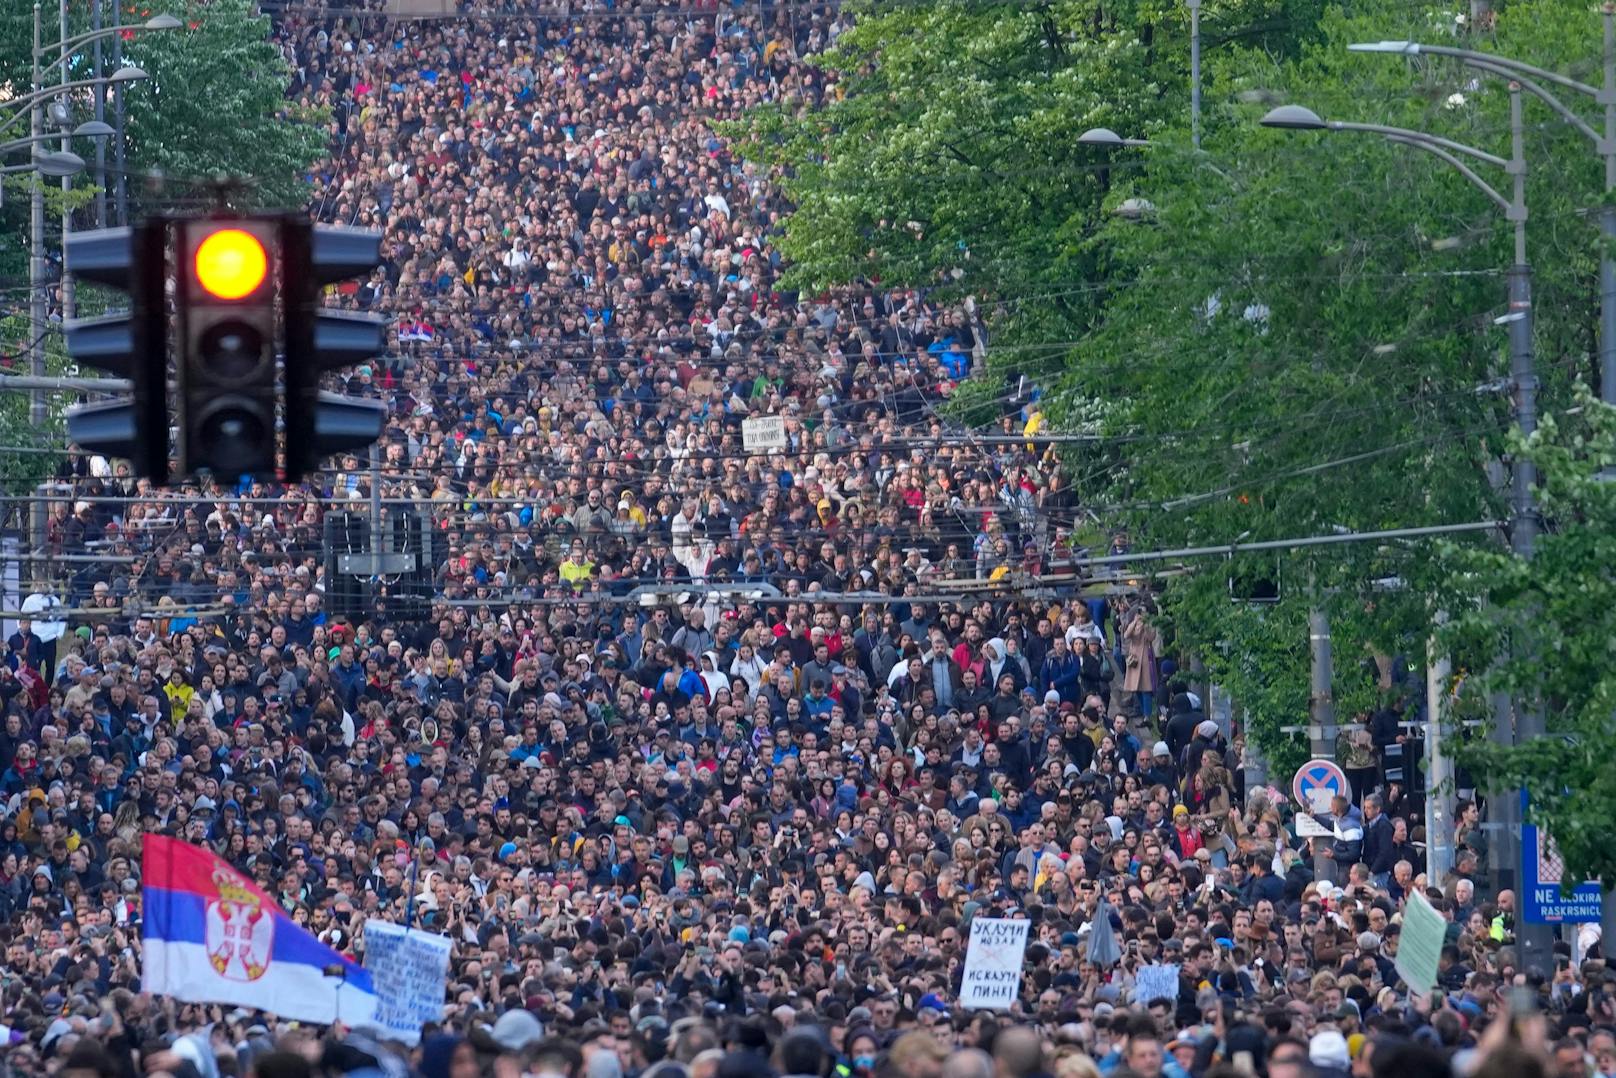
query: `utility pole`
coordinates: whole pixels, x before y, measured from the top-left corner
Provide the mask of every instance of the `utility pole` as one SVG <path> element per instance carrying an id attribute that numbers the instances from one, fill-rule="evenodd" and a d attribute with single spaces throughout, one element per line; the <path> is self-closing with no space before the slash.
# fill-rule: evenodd
<path id="1" fill-rule="evenodd" d="M 1432 885 L 1440 886 L 1453 867 L 1454 803 L 1452 759 L 1447 755 L 1445 742 L 1449 729 L 1447 686 L 1451 673 L 1451 663 L 1437 636 L 1448 617 L 1444 610 L 1434 614 L 1431 634 L 1428 641 L 1426 670 L 1427 720 L 1425 736 L 1427 755 L 1427 824 L 1426 875 Z"/>
<path id="2" fill-rule="evenodd" d="M 1610 203 L 1610 192 L 1616 192 L 1616 4 L 1607 2 L 1603 7 L 1603 84 L 1599 100 L 1603 103 L 1604 119 L 1602 152 L 1607 199 L 1601 210 L 1601 227 L 1603 244 L 1600 261 L 1601 311 L 1600 327 L 1601 399 L 1608 404 L 1616 404 L 1616 251 L 1611 246 L 1616 243 L 1616 207 Z"/>
<path id="3" fill-rule="evenodd" d="M 108 204 L 106 186 L 106 147 L 104 139 L 97 139 L 95 144 L 96 192 L 95 222 L 98 229 L 107 227 Z M 106 98 L 106 85 L 98 84 L 95 91 L 94 106 L 94 119 L 99 122 L 105 122 Z M 94 44 L 92 76 L 98 80 L 102 77 L 104 65 L 101 38 L 95 37 Z M 99 34 L 102 29 L 102 17 L 101 0 L 91 0 L 91 32 Z M 114 8 L 120 0 L 114 0 Z"/>
<path id="4" fill-rule="evenodd" d="M 29 359 L 31 376 L 39 380 L 45 377 L 44 335 L 47 316 L 44 253 L 44 211 L 43 178 L 36 172 L 31 172 L 29 278 Z M 48 502 L 36 497 L 31 516 L 31 544 L 33 553 L 43 553 L 46 547 Z M 31 94 L 39 94 L 42 78 L 39 59 L 42 39 L 40 4 L 36 2 L 33 7 L 33 40 L 31 82 Z M 30 401 L 30 424 L 35 431 L 46 428 L 46 403 L 44 391 L 36 388 L 32 391 Z M 36 140 L 42 135 L 42 115 L 40 102 L 36 100 L 30 107 L 30 137 Z M 42 569 L 37 562 L 34 571 L 36 581 Z"/>
<path id="5" fill-rule="evenodd" d="M 64 198 L 61 218 L 62 234 L 61 284 L 62 294 L 62 313 L 64 322 L 76 318 L 76 298 L 75 287 L 68 263 L 67 248 L 67 238 L 73 229 L 68 197 L 72 189 L 72 180 L 70 176 L 63 176 L 60 182 Z M 60 66 L 60 83 L 65 85 L 70 81 L 69 62 L 69 26 L 66 0 L 59 0 Z M 62 125 L 60 147 L 63 153 L 71 152 L 71 118 Z"/>
<path id="6" fill-rule="evenodd" d="M 124 86 L 115 82 L 113 86 L 114 140 L 114 204 L 117 226 L 129 225 L 127 198 L 126 168 L 127 164 L 125 143 L 126 129 Z M 111 35 L 112 50 L 111 65 L 114 71 L 122 66 L 122 33 Z M 111 24 L 113 28 L 121 28 L 122 3 L 113 1 L 110 5 Z"/>
<path id="7" fill-rule="evenodd" d="M 1333 666 L 1330 623 L 1327 612 L 1320 606 L 1315 605 L 1309 612 L 1309 635 L 1311 655 L 1310 721 L 1309 730 L 1311 752 L 1315 759 L 1335 759 L 1337 731 L 1333 695 Z"/>
<path id="8" fill-rule="evenodd" d="M 373 566 L 372 576 L 383 575 L 383 555 L 387 548 L 384 542 L 381 497 L 381 443 L 375 442 L 369 448 L 369 513 L 370 549 Z"/>
<path id="9" fill-rule="evenodd" d="M 1509 335 L 1516 421 L 1523 438 L 1536 432 L 1538 379 L 1535 371 L 1534 316 L 1525 234 L 1525 171 L 1521 89 L 1519 83 L 1510 83 L 1512 205 L 1518 210 L 1514 235 L 1515 260 L 1510 270 Z M 1512 547 L 1515 554 L 1527 562 L 1533 557 L 1538 528 L 1535 500 L 1536 470 L 1532 461 L 1520 453 L 1512 460 Z M 1553 930 L 1550 925 L 1530 924 L 1522 919 L 1517 928 L 1521 965 L 1548 978 L 1554 973 Z M 1511 790 L 1502 792 L 1510 826 L 1507 842 L 1512 872 L 1520 887 L 1526 884 L 1522 854 L 1522 804 L 1518 792 Z M 1546 722 L 1534 691 L 1516 702 L 1513 745 L 1518 746 L 1546 735 Z"/>
<path id="10" fill-rule="evenodd" d="M 1202 0 L 1186 0 L 1190 15 L 1192 144 L 1194 149 L 1199 150 L 1201 146 L 1201 63 L 1200 12 Z"/>

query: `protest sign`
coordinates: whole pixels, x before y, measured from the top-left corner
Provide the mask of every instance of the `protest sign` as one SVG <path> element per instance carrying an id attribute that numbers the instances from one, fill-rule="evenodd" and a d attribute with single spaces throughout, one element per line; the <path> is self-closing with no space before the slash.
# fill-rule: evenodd
<path id="1" fill-rule="evenodd" d="M 1030 922 L 1024 919 L 989 919 L 977 917 L 972 920 L 960 995 L 960 1006 L 969 1009 L 983 1008 L 1009 1010 L 1020 994 L 1022 969 Z"/>
<path id="2" fill-rule="evenodd" d="M 783 418 L 779 416 L 760 416 L 746 419 L 742 422 L 743 450 L 749 453 L 772 450 L 783 450 L 787 444 L 787 439 L 783 424 Z"/>
<path id="3" fill-rule="evenodd" d="M 1179 981 L 1180 967 L 1175 964 L 1154 964 L 1141 967 L 1135 974 L 1135 986 L 1133 994 L 1133 1003 L 1141 1005 L 1147 1004 L 1156 999 L 1167 999 L 1176 1002 L 1179 994 Z"/>
<path id="4" fill-rule="evenodd" d="M 1422 994 L 1429 993 L 1436 984 L 1440 954 L 1445 940 L 1447 923 L 1443 916 L 1430 905 L 1417 890 L 1410 894 L 1404 910 L 1401 936 L 1394 964 L 1396 970 L 1411 990 Z"/>
<path id="5" fill-rule="evenodd" d="M 378 921 L 367 921 L 365 925 L 365 967 L 371 974 L 377 997 L 375 1021 L 391 1036 L 412 1047 L 419 1042 L 421 1028 L 425 1023 L 442 1021 L 451 944 L 447 938 Z"/>

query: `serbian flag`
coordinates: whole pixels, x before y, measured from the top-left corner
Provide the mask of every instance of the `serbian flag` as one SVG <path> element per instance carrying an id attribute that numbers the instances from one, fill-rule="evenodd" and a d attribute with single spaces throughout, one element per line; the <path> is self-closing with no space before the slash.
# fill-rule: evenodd
<path id="1" fill-rule="evenodd" d="M 314 1023 L 355 1025 L 373 1019 L 377 999 L 370 974 L 296 925 L 275 900 L 211 851 L 168 837 L 148 834 L 143 837 L 143 990 L 194 1003 L 219 1003 L 264 1010 L 282 1018 Z"/>

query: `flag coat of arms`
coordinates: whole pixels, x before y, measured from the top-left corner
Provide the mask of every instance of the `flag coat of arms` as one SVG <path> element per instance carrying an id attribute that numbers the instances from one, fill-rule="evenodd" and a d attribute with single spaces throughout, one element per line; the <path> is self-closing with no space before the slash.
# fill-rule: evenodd
<path id="1" fill-rule="evenodd" d="M 143 840 L 143 990 L 188 1002 L 219 1003 L 265 1010 L 285 1019 L 353 1025 L 372 1020 L 377 1000 L 370 973 L 322 943 L 294 922 L 273 898 L 212 852 L 169 837 L 147 834 Z M 344 975 L 327 974 L 340 967 Z"/>

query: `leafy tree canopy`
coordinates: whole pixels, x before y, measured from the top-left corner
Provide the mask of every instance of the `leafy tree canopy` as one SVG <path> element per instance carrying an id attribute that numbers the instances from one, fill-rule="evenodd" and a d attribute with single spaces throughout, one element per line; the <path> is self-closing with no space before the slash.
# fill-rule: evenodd
<path id="1" fill-rule="evenodd" d="M 1099 440 L 1069 453 L 1084 519 L 1129 531 L 1136 549 L 1499 519 L 1510 415 L 1504 313 L 1512 228 L 1493 204 L 1443 161 L 1369 135 L 1268 131 L 1256 121 L 1275 104 L 1297 102 L 1327 117 L 1422 129 L 1508 157 L 1508 95 L 1504 84 L 1446 60 L 1349 53 L 1349 42 L 1402 38 L 1491 50 L 1583 77 L 1598 77 L 1598 14 L 1547 0 L 1508 3 L 1488 36 L 1470 36 L 1453 12 L 1383 0 L 1337 5 L 1205 4 L 1205 130 L 1200 152 L 1190 142 L 1183 4 L 941 4 L 865 16 L 822 60 L 836 86 L 822 107 L 760 112 L 749 126 L 748 152 L 784 170 L 797 207 L 783 244 L 802 286 L 821 286 L 860 275 L 981 295 L 995 331 L 988 385 L 968 395 L 978 419 L 1026 375 L 1054 427 L 1092 432 Z M 1279 577 L 1286 599 L 1262 611 L 1230 607 L 1223 567 L 1172 580 L 1163 605 L 1174 632 L 1247 707 L 1254 734 L 1276 758 L 1298 749 L 1277 729 L 1306 719 L 1306 606 L 1323 605 L 1336 617 L 1337 694 L 1343 710 L 1371 707 L 1381 692 L 1360 665 L 1376 649 L 1422 656 L 1430 589 L 1441 572 L 1429 542 L 1340 546 L 1236 561 L 1231 572 Z M 1602 196 L 1594 147 L 1537 102 L 1527 100 L 1528 242 L 1536 279 L 1536 336 L 1545 408 L 1563 407 L 1575 380 L 1593 375 L 1598 230 L 1584 212 Z M 1140 150 L 1083 147 L 1076 136 L 1095 125 L 1152 142 Z M 1508 176 L 1479 164 L 1482 176 L 1507 192 Z"/>
<path id="2" fill-rule="evenodd" d="M 120 19 L 125 26 L 139 25 L 157 14 L 170 14 L 182 21 L 181 29 L 125 34 L 121 44 L 125 62 L 142 67 L 152 78 L 125 88 L 129 171 L 142 176 L 155 169 L 167 178 L 170 196 L 190 196 L 194 180 L 211 180 L 221 174 L 250 180 L 248 195 L 260 205 L 300 206 L 303 200 L 305 170 L 325 152 L 324 118 L 298 111 L 285 97 L 293 72 L 271 35 L 270 22 L 250 0 L 210 0 L 203 4 L 160 0 L 138 0 L 124 3 Z M 22 88 L 29 86 L 32 14 L 21 6 L 0 18 L 0 83 Z M 69 35 L 91 29 L 90 0 L 69 0 Z M 92 73 L 92 47 L 86 46 L 69 59 L 72 79 L 87 78 Z M 60 35 L 54 3 L 47 8 L 44 35 L 47 54 Z M 87 91 L 73 98 L 78 120 L 89 118 L 93 106 Z M 115 0 L 103 2 L 103 25 L 109 25 Z M 140 198 L 144 184 L 134 178 L 130 195 Z M 111 43 L 103 43 L 103 56 L 110 72 Z M 60 76 L 47 73 L 47 87 Z"/>
<path id="3" fill-rule="evenodd" d="M 1461 681 L 1459 706 L 1485 711 L 1491 693 L 1502 692 L 1543 710 L 1549 735 L 1510 749 L 1482 739 L 1469 744 L 1463 758 L 1484 781 L 1529 790 L 1533 819 L 1549 828 L 1570 870 L 1567 879 L 1616 878 L 1616 851 L 1609 841 L 1610 822 L 1616 809 L 1616 769 L 1610 768 L 1610 746 L 1616 734 L 1616 672 L 1609 661 L 1616 630 L 1616 487 L 1609 477 L 1616 466 L 1616 410 L 1583 392 L 1566 415 L 1548 418 L 1530 440 L 1515 445 L 1540 468 L 1539 505 L 1545 525 L 1530 563 L 1503 549 L 1453 545 L 1443 550 L 1443 601 L 1453 617 L 1443 636 L 1461 669 L 1479 672 Z"/>

